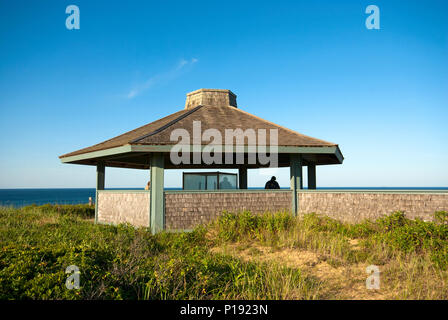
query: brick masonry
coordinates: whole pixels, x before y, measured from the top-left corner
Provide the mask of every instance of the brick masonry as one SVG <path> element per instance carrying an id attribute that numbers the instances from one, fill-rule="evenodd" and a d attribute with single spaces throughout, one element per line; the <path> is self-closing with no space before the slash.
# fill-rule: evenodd
<path id="1" fill-rule="evenodd" d="M 138 227 L 142 226 L 147 227 L 149 226 L 149 214 L 150 196 L 149 192 L 143 192 L 137 193 L 128 191 L 116 192 L 98 191 L 98 222 L 101 223 L 111 224 L 128 223 Z"/>
<path id="2" fill-rule="evenodd" d="M 217 218 L 225 210 L 232 212 L 237 212 L 245 210 L 249 210 L 255 213 L 261 213 L 267 211 L 277 212 L 283 210 L 290 210 L 291 206 L 291 194 L 288 190 L 284 192 L 243 192 L 239 193 L 235 192 L 185 193 L 165 193 L 165 225 L 167 230 L 187 229 L 191 229 L 200 224 L 207 223 Z"/>

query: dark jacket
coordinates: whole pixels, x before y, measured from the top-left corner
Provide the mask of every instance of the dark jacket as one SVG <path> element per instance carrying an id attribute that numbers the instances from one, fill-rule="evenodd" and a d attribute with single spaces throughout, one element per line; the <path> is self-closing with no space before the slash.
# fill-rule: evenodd
<path id="1" fill-rule="evenodd" d="M 265 189 L 280 189 L 280 187 L 277 181 L 273 180 L 269 180 L 265 185 Z"/>

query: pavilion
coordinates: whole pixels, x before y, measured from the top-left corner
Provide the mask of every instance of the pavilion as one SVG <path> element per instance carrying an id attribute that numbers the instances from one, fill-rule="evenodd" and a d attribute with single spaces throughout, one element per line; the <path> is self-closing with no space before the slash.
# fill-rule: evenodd
<path id="1" fill-rule="evenodd" d="M 102 208 L 101 217 L 110 217 L 104 210 L 115 212 L 114 206 L 123 206 L 123 200 L 116 200 L 117 205 L 101 206 L 99 194 L 105 189 L 105 167 L 117 167 L 150 170 L 151 189 L 144 192 L 146 197 L 140 196 L 139 201 L 149 202 L 140 208 L 135 199 L 128 198 L 129 206 L 121 209 L 120 213 L 106 221 L 112 223 L 127 221 L 134 222 L 123 216 L 128 211 L 138 207 L 141 217 L 137 225 L 147 225 L 153 233 L 165 229 L 165 206 L 168 205 L 164 189 L 164 169 L 228 168 L 238 169 L 239 189 L 232 192 L 243 192 L 247 187 L 247 169 L 268 167 L 257 158 L 255 162 L 248 161 L 254 153 L 259 153 L 258 147 L 263 147 L 266 153 L 274 152 L 277 156 L 277 167 L 290 167 L 290 176 L 291 188 L 287 191 L 291 198 L 290 209 L 293 214 L 298 213 L 298 190 L 302 189 L 302 167 L 306 165 L 308 172 L 308 189 L 316 189 L 316 165 L 342 164 L 343 156 L 337 144 L 310 137 L 278 125 L 241 110 L 237 106 L 236 95 L 229 90 L 213 89 L 200 89 L 188 93 L 184 109 L 108 140 L 89 147 L 60 156 L 63 163 L 97 166 L 96 222 L 103 222 L 98 216 L 98 207 Z M 236 140 L 235 145 L 231 148 L 221 143 L 215 144 L 223 157 L 232 161 L 220 163 L 210 163 L 195 155 L 202 153 L 207 148 L 208 142 L 194 141 L 197 134 L 195 127 L 199 122 L 201 130 L 200 136 L 210 128 L 225 138 L 227 129 L 251 130 L 266 133 L 266 141 L 272 141 L 271 132 L 277 132 L 277 147 L 258 140 L 255 148 L 245 139 Z M 193 143 L 182 144 L 182 150 L 188 150 L 190 161 L 174 164 L 171 158 L 173 149 L 178 144 L 178 140 L 173 141 L 172 136 L 173 132 L 182 132 L 193 138 Z M 208 214 L 206 209 L 199 209 L 201 216 Z M 221 192 L 225 191 L 203 191 L 202 193 Z M 268 190 L 260 190 L 256 192 L 273 192 Z M 244 159 L 243 163 L 237 159 Z"/>

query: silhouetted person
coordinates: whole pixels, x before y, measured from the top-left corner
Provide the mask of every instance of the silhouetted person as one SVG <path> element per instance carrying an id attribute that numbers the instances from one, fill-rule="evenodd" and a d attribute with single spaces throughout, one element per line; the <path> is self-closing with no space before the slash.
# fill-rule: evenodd
<path id="1" fill-rule="evenodd" d="M 228 178 L 226 177 L 224 177 L 222 182 L 220 182 L 220 189 L 232 189 L 232 186 L 228 180 Z"/>
<path id="2" fill-rule="evenodd" d="M 280 187 L 277 181 L 276 182 L 276 177 L 274 176 L 272 176 L 270 180 L 265 184 L 265 189 L 280 189 Z"/>

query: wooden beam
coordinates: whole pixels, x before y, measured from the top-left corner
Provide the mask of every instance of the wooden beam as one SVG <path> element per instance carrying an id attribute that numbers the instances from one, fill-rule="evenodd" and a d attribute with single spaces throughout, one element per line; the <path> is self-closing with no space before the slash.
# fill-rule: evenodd
<path id="1" fill-rule="evenodd" d="M 105 167 L 104 163 L 99 163 L 98 165 L 97 163 L 96 178 L 96 189 L 95 208 L 95 223 L 99 222 L 98 221 L 98 190 L 104 190 L 105 188 Z"/>
<path id="2" fill-rule="evenodd" d="M 290 154 L 290 179 L 292 194 L 292 210 L 293 215 L 298 216 L 299 203 L 298 194 L 299 189 L 302 189 L 302 159 L 301 155 L 297 154 Z"/>
<path id="3" fill-rule="evenodd" d="M 153 235 L 164 230 L 165 217 L 164 196 L 164 158 L 162 153 L 152 153 L 150 160 L 150 224 L 150 228 Z"/>
<path id="4" fill-rule="evenodd" d="M 308 189 L 316 189 L 316 165 L 310 164 L 307 166 L 308 174 Z"/>
<path id="5" fill-rule="evenodd" d="M 248 184 L 247 183 L 247 167 L 243 166 L 242 166 L 238 168 L 239 184 L 239 189 L 247 189 Z"/>

